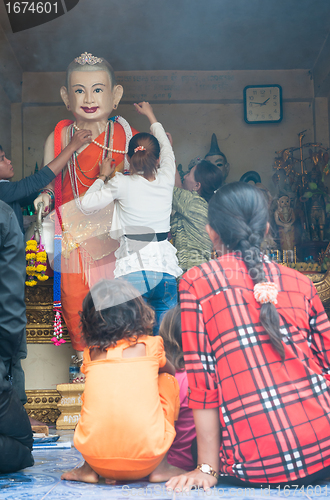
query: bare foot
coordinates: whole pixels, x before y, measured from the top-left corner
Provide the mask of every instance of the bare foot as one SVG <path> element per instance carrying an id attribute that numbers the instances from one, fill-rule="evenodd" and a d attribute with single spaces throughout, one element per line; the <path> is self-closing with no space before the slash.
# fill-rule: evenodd
<path id="1" fill-rule="evenodd" d="M 87 462 L 84 462 L 83 466 L 74 469 L 70 471 L 63 474 L 62 473 L 61 479 L 63 480 L 78 481 L 89 483 L 98 483 L 99 477 L 97 473 L 93 470 Z"/>
<path id="2" fill-rule="evenodd" d="M 180 468 L 170 465 L 167 461 L 167 456 L 165 456 L 161 463 L 157 466 L 157 467 L 149 476 L 149 481 L 157 483 L 166 481 L 175 476 L 183 474 L 188 472 Z"/>
<path id="3" fill-rule="evenodd" d="M 105 478 L 105 484 L 113 485 L 116 484 L 116 480 L 111 479 L 107 478 Z"/>

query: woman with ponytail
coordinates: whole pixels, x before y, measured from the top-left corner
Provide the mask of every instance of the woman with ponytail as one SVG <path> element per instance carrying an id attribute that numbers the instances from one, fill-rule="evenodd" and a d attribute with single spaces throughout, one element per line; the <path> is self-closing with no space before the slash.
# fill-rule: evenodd
<path id="1" fill-rule="evenodd" d="M 170 488 L 196 485 L 206 488 L 214 486 L 217 482 L 249 486 L 306 485 L 330 477 L 330 324 L 313 284 L 308 278 L 296 271 L 269 261 L 261 254 L 260 245 L 268 229 L 268 213 L 266 200 L 260 190 L 248 184 L 238 182 L 222 186 L 210 200 L 208 232 L 219 258 L 191 269 L 180 280 L 180 293 L 183 347 L 189 387 L 189 405 L 193 410 L 197 435 L 198 465 L 194 471 L 171 479 L 167 484 Z"/>
<path id="2" fill-rule="evenodd" d="M 150 104 L 145 102 L 134 105 L 137 112 L 149 119 L 151 133 L 140 133 L 133 136 L 129 143 L 127 155 L 130 168 L 127 176 L 119 172 L 109 180 L 115 168 L 110 154 L 101 164 L 99 177 L 88 190 L 82 200 L 82 208 L 87 212 L 97 211 L 114 202 L 114 213 L 110 235 L 119 241 L 120 245 L 116 253 L 115 278 L 123 278 L 134 286 L 155 310 L 156 316 L 154 335 L 158 332 L 160 316 L 177 304 L 177 285 L 176 278 L 182 274 L 176 255 L 176 250 L 168 239 L 176 167 L 174 153 L 168 138 L 162 126 L 157 120 Z"/>

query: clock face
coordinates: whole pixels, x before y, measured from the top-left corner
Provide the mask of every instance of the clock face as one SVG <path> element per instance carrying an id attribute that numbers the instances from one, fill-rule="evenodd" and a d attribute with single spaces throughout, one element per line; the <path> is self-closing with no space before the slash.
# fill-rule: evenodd
<path id="1" fill-rule="evenodd" d="M 282 88 L 278 85 L 266 85 L 264 86 L 247 86 L 244 90 L 244 118 L 247 123 L 274 123 L 282 121 Z"/>

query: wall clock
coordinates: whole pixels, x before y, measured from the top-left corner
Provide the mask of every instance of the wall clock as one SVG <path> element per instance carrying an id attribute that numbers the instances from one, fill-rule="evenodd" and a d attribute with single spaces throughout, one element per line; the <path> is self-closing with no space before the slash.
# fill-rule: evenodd
<path id="1" fill-rule="evenodd" d="M 253 86 L 246 86 L 243 91 L 244 101 L 244 118 L 246 122 L 250 124 L 261 123 L 277 123 L 281 121 L 283 116 L 282 103 L 282 88 L 278 85 L 257 85 Z"/>

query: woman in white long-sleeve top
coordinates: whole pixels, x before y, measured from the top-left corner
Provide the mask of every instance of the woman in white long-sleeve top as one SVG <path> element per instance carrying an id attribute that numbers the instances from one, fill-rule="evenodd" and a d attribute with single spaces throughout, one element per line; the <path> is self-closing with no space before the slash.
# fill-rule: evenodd
<path id="1" fill-rule="evenodd" d="M 115 277 L 125 279 L 134 285 L 156 311 L 156 323 L 154 334 L 158 332 L 159 318 L 166 310 L 175 306 L 177 302 L 177 287 L 176 278 L 182 273 L 176 255 L 176 250 L 167 239 L 170 228 L 170 218 L 176 167 L 174 154 L 170 143 L 162 126 L 157 120 L 149 103 L 143 102 L 134 105 L 137 111 L 149 119 L 152 134 L 142 133 L 136 134 L 130 141 L 127 155 L 130 165 L 129 175 L 118 173 L 108 181 L 115 167 L 111 166 L 111 158 L 105 159 L 100 168 L 100 176 L 89 189 L 82 200 L 82 208 L 86 211 L 100 210 L 109 204 L 115 202 L 111 232 L 111 236 L 120 241 L 120 246 L 116 253 Z"/>

